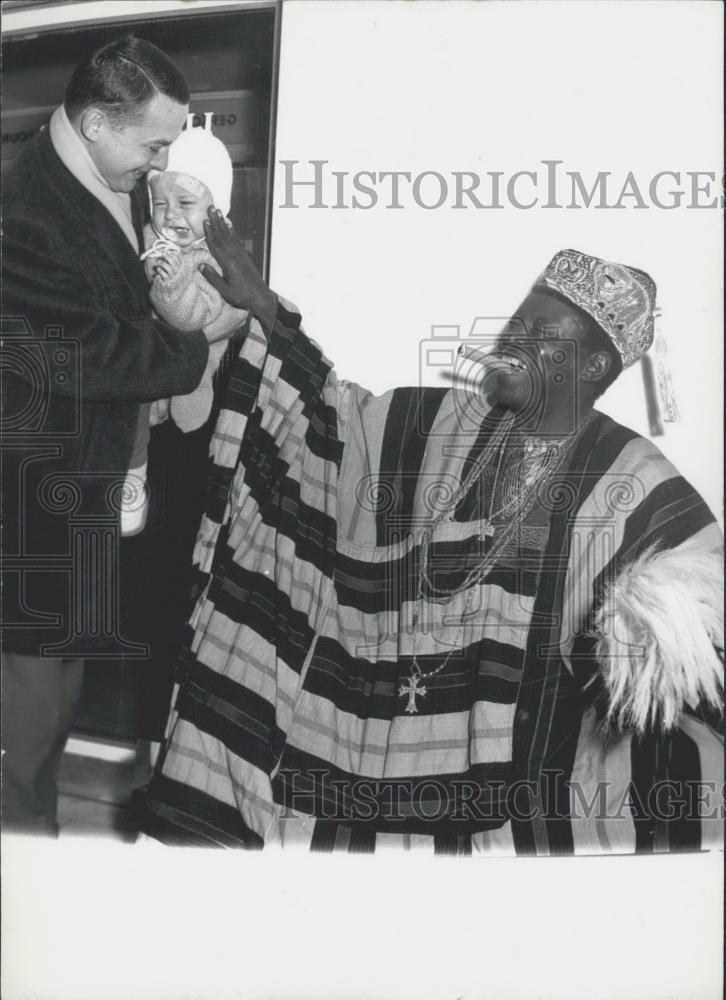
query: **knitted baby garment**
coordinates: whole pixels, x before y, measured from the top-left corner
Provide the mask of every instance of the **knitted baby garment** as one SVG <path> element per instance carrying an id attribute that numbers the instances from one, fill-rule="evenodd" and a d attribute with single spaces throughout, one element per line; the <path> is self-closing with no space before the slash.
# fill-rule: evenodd
<path id="1" fill-rule="evenodd" d="M 221 316 L 224 310 L 234 310 L 199 272 L 199 264 L 214 264 L 214 259 L 203 242 L 188 248 L 179 248 L 168 252 L 180 255 L 180 267 L 169 279 L 158 273 L 153 274 L 149 298 L 157 315 L 172 326 L 184 332 L 191 332 L 204 327 Z M 170 408 L 172 419 L 183 432 L 199 429 L 209 417 L 213 398 L 213 377 L 227 346 L 226 339 L 209 344 L 209 359 L 200 383 L 192 393 L 172 398 Z M 153 267 L 153 257 L 149 263 Z"/>

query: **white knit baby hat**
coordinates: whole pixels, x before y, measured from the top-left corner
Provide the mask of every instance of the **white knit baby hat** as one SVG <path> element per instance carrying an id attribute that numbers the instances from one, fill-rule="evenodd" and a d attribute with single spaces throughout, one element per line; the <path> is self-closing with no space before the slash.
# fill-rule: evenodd
<path id="1" fill-rule="evenodd" d="M 193 127 L 194 114 L 188 115 L 186 128 L 169 147 L 167 171 L 172 171 L 202 182 L 209 190 L 212 195 L 215 207 L 225 216 L 229 215 L 233 177 L 233 170 L 231 158 L 223 142 L 212 134 L 211 129 L 212 112 L 207 112 L 204 116 L 204 125 L 200 127 Z M 158 170 L 149 173 L 149 181 L 159 174 Z"/>

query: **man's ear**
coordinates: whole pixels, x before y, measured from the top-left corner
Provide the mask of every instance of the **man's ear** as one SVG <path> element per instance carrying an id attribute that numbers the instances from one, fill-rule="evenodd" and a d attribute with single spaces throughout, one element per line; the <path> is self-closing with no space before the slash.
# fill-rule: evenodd
<path id="1" fill-rule="evenodd" d="M 93 107 L 89 107 L 82 112 L 79 124 L 79 129 L 82 136 L 88 142 L 97 142 L 102 129 L 106 122 L 105 116 L 100 109 Z"/>
<path id="2" fill-rule="evenodd" d="M 596 382 L 601 380 L 610 370 L 613 363 L 612 355 L 607 351 L 598 351 L 590 354 L 587 359 L 581 371 L 581 379 L 586 382 Z"/>

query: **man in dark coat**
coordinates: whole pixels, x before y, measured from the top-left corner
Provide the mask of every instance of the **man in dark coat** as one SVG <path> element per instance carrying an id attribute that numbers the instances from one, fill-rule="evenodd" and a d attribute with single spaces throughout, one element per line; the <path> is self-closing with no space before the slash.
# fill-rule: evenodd
<path id="1" fill-rule="evenodd" d="M 188 112 L 189 90 L 175 65 L 153 44 L 127 37 L 98 51 L 73 71 L 62 106 L 14 162 L 4 184 L 3 307 L 3 821 L 7 828 L 56 830 L 57 772 L 80 692 L 84 657 L 109 657 L 138 652 L 119 628 L 118 555 L 123 511 L 134 507 L 127 476 L 135 442 L 146 440 L 149 402 L 195 390 L 208 357 L 208 340 L 225 338 L 231 331 L 181 333 L 152 318 L 143 266 L 138 259 L 147 200 L 145 173 L 166 167 L 167 148 L 180 133 Z"/>

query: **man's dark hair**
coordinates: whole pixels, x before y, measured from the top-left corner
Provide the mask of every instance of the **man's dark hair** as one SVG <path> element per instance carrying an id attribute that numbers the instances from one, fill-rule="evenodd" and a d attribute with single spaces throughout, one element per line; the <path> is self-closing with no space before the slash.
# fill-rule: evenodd
<path id="1" fill-rule="evenodd" d="M 139 118 L 145 107 L 157 94 L 161 94 L 181 104 L 187 104 L 190 96 L 186 82 L 175 64 L 158 48 L 150 42 L 129 35 L 102 48 L 76 67 L 67 85 L 64 102 L 66 113 L 72 121 L 88 107 L 98 107 L 107 114 L 115 127 L 120 127 Z"/>

